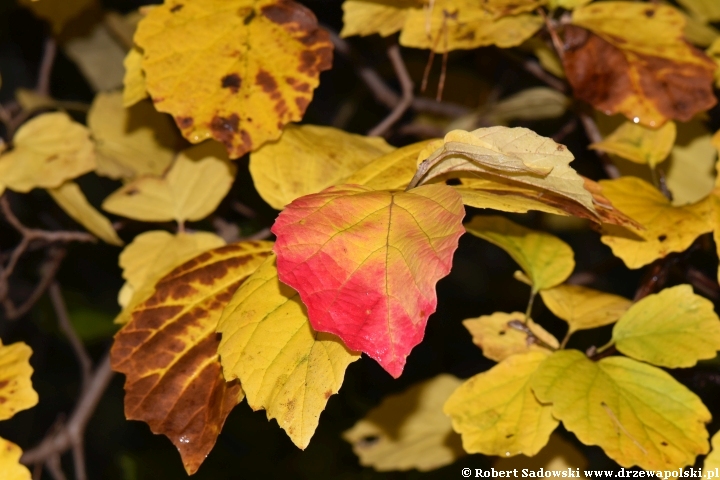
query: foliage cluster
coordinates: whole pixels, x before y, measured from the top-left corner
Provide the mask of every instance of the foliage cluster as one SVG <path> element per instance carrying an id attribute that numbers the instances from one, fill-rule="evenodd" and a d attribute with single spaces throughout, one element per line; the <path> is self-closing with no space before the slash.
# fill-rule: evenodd
<path id="1" fill-rule="evenodd" d="M 21 241 L 3 256 L 0 291 L 6 319 L 21 318 L 46 291 L 81 365 L 84 379 L 75 415 L 22 457 L 19 446 L 0 438 L 0 470 L 19 480 L 32 478 L 24 463 L 60 473 L 59 456 L 72 449 L 76 478 L 84 480 L 83 430 L 113 371 L 125 375 L 125 417 L 143 422 L 177 446 L 186 472 L 194 475 L 213 448 L 229 413 L 246 400 L 252 411 L 264 410 L 300 449 L 308 447 L 328 402 L 340 389 L 352 362 L 376 362 L 394 378 L 401 377 L 410 352 L 423 341 L 429 317 L 438 309 L 436 284 L 450 273 L 461 236 L 466 232 L 503 250 L 521 268 L 515 274 L 517 291 L 529 291 L 524 311 L 490 313 L 463 321 L 468 337 L 494 365 L 464 380 L 444 373 L 389 398 L 343 435 L 364 464 L 380 470 L 437 469 L 468 453 L 505 457 L 539 455 L 560 425 L 585 445 L 597 445 L 620 466 L 665 471 L 693 465 L 710 451 L 710 410 L 676 372 L 716 358 L 720 345 L 720 323 L 713 302 L 720 300 L 720 271 L 706 261 L 720 252 L 720 178 L 714 172 L 720 132 L 712 136 L 720 77 L 720 3 L 713 0 L 678 0 L 677 4 L 622 0 L 344 0 L 343 30 L 337 34 L 319 24 L 312 10 L 292 0 L 166 0 L 123 16 L 107 11 L 94 35 L 108 31 L 125 43 L 121 90 L 105 85 L 69 32 L 77 19 L 100 7 L 92 0 L 19 0 L 52 28 L 38 88 L 16 92 L 16 101 L 0 110 L 5 133 L 0 156 L 0 208 Z M 124 284 L 118 293 L 117 329 L 108 356 L 95 368 L 66 313 L 56 274 L 64 253 L 58 244 L 101 241 L 116 247 Z M 334 55 L 353 56 L 348 36 L 386 36 L 387 57 L 402 93 L 396 93 L 373 67 L 358 61 L 357 72 L 389 114 L 365 135 L 301 122 Z M 450 51 L 497 51 L 544 83 L 504 97 L 499 83 L 476 110 L 440 99 L 453 80 Z M 628 271 L 645 269 L 633 299 L 589 286 L 603 283 L 601 270 L 578 272 L 572 246 L 544 229 L 591 230 Z M 31 382 L 30 347 L 20 342 L 0 347 L 0 421 L 39 402 Z M 273 223 L 244 232 L 214 214 L 245 170 L 259 195 L 279 213 Z M 98 92 L 89 107 L 51 98 L 46 79 L 58 44 L 77 57 Z M 84 231 L 30 228 L 18 219 L 13 208 L 35 189 L 44 190 Z M 435 55 L 443 56 L 436 100 L 418 97 L 400 46 L 429 52 L 420 90 L 426 90 Z M 24 255 L 40 245 L 48 251 L 36 288 L 19 304 L 13 282 Z M 88 200 L 78 178 L 88 175 L 109 179 L 117 189 L 98 202 Z M 561 140 L 582 127 L 590 148 L 572 152 Z M 552 139 L 527 128 L 561 118 L 567 122 Z M 563 338 L 537 318 L 542 307 L 565 324 Z M 584 177 L 570 165 L 577 153 L 597 167 Z M 389 144 L 402 129 L 424 139 L 398 147 Z M 521 225 L 529 211 L 542 213 L 544 231 Z M 708 466 L 720 464 L 716 451 L 706 458 Z M 589 345 L 575 338 L 589 329 Z"/>

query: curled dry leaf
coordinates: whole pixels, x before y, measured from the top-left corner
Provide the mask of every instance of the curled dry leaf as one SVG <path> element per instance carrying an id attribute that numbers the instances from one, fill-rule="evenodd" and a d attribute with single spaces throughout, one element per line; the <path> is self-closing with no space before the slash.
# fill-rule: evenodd
<path id="1" fill-rule="evenodd" d="M 0 420 L 5 420 L 14 416 L 17 412 L 31 408 L 38 403 L 38 396 L 32 386 L 31 377 L 33 370 L 28 360 L 32 354 L 31 348 L 23 342 L 3 346 L 0 341 Z"/>
<path id="2" fill-rule="evenodd" d="M 299 448 L 306 448 L 318 425 L 320 415 L 331 396 L 339 391 L 347 366 L 361 357 L 358 353 L 349 351 L 335 335 L 314 331 L 310 325 L 305 307 L 296 292 L 279 281 L 274 256 L 270 256 L 239 288 L 224 310 L 217 327 L 222 336 L 218 350 L 226 380 L 239 379 L 247 396 L 248 403 L 253 410 L 266 409 L 268 419 L 275 418 Z"/>
<path id="3" fill-rule="evenodd" d="M 402 393 L 388 396 L 350 429 L 343 433 L 343 438 L 351 444 L 362 465 L 370 466 L 379 471 L 406 470 L 416 469 L 420 471 L 429 471 L 449 464 L 466 454 L 462 447 L 459 436 L 453 432 L 450 419 L 442 413 L 442 406 L 462 382 L 454 376 L 443 374 L 414 385 Z"/>
<path id="4" fill-rule="evenodd" d="M 452 394 L 445 404 L 443 410 L 452 420 L 454 430 L 462 435 L 463 447 L 466 452 L 509 457 L 520 454 L 532 456 L 539 452 L 548 442 L 551 434 L 559 423 L 552 415 L 550 406 L 539 403 L 531 390 L 530 383 L 531 378 L 541 363 L 551 354 L 548 350 L 521 353 L 510 356 L 487 371 L 471 377 Z"/>
<path id="5" fill-rule="evenodd" d="M 22 450 L 15 444 L 0 437 L 0 472 L 2 472 L 4 480 L 31 480 L 32 478 L 30 471 L 25 466 L 20 463 L 20 458 L 22 455 Z"/>
<path id="6" fill-rule="evenodd" d="M 230 189 L 235 175 L 235 166 L 228 161 L 224 151 L 213 141 L 191 147 L 177 155 L 172 166 L 162 177 L 148 176 L 139 177 L 123 186 L 105 199 L 101 207 L 111 213 L 142 221 L 176 221 L 180 223 L 200 220 L 214 211 Z"/>
<path id="7" fill-rule="evenodd" d="M 498 216 L 475 216 L 470 222 L 465 225 L 466 230 L 473 235 L 488 241 L 503 249 L 516 261 L 531 280 L 533 292 L 553 287 L 565 281 L 573 271 L 575 265 L 573 251 L 566 243 L 554 236 L 543 232 L 535 231 L 514 223 L 506 218 Z"/>
<path id="8" fill-rule="evenodd" d="M 562 350 L 554 353 L 540 365 L 531 379 L 531 386 L 540 403 L 552 403 L 552 414 L 585 445 L 599 445 L 608 456 L 625 468 L 636 465 L 645 470 L 672 470 L 693 464 L 697 455 L 708 452 L 708 435 L 705 425 L 711 418 L 710 413 L 697 396 L 663 370 L 625 357 L 613 356 L 594 362 L 577 350 Z"/>
<path id="9" fill-rule="evenodd" d="M 15 191 L 24 193 L 36 188 L 56 188 L 66 181 L 92 171 L 96 166 L 94 148 L 88 129 L 71 119 L 65 112 L 54 112 L 40 115 L 28 121 L 19 128 L 13 139 L 13 149 L 5 152 L 0 156 L 0 187 L 7 187 Z"/>
<path id="10" fill-rule="evenodd" d="M 423 339 L 427 318 L 436 310 L 437 300 L 434 284 L 450 272 L 454 251 L 463 232 L 462 221 L 464 210 L 459 194 L 446 185 L 429 185 L 402 192 L 376 191 L 356 184 L 328 188 L 323 192 L 298 198 L 280 214 L 271 231 L 277 235 L 275 249 L 280 280 L 297 290 L 308 310 L 311 325 L 315 330 L 337 334 L 350 349 L 364 352 L 376 360 L 394 377 L 401 375 L 408 353 Z"/>
<path id="11" fill-rule="evenodd" d="M 699 360 L 714 358 L 720 348 L 720 320 L 715 313 L 712 302 L 694 293 L 690 285 L 678 285 L 647 296 L 632 306 L 614 326 L 612 338 L 618 350 L 626 355 L 645 362 L 669 368 L 693 367 Z"/>
<path id="12" fill-rule="evenodd" d="M 349 133 L 330 127 L 307 125 L 289 125 L 278 140 L 267 144 L 251 154 L 249 167 L 255 187 L 263 199 L 275 209 L 280 210 L 293 200 L 304 195 L 315 193 L 335 184 L 365 166 L 373 160 L 396 149 L 379 137 L 368 137 Z"/>
<path id="13" fill-rule="evenodd" d="M 710 220 L 713 206 L 711 199 L 705 199 L 694 204 L 676 207 L 653 186 L 638 178 L 629 176 L 611 180 L 601 180 L 602 191 L 614 205 L 644 227 L 643 231 L 632 226 L 619 227 L 611 225 L 604 226 L 601 241 L 612 249 L 614 255 L 622 259 L 628 268 L 639 268 L 671 253 L 685 251 L 699 235 L 712 231 Z"/>
<path id="14" fill-rule="evenodd" d="M 52 197 L 68 215 L 82 225 L 89 231 L 104 241 L 110 244 L 120 246 L 123 242 L 118 235 L 108 218 L 103 215 L 90 204 L 80 188 L 75 182 L 67 181 L 59 187 L 46 190 Z"/>
<path id="15" fill-rule="evenodd" d="M 175 155 L 175 149 L 181 139 L 170 117 L 156 111 L 149 102 L 142 102 L 129 108 L 123 106 L 122 94 L 118 92 L 97 94 L 88 114 L 87 122 L 95 143 L 97 155 L 97 174 L 116 179 L 120 178 L 129 180 L 142 175 L 161 176 L 170 165 Z"/>
<path id="16" fill-rule="evenodd" d="M 528 318 L 526 323 L 525 314 L 520 312 L 507 313 L 501 312 L 496 312 L 492 314 L 464 320 L 463 324 L 471 334 L 473 343 L 482 349 L 484 357 L 499 362 L 513 355 L 528 352 L 542 351 L 549 352 L 547 348 L 530 338 L 526 332 L 512 326 L 511 322 L 520 322 L 536 337 L 547 345 L 557 349 L 559 345 L 558 340 L 541 326 Z"/>
<path id="17" fill-rule="evenodd" d="M 319 72 L 331 68 L 333 47 L 327 32 L 319 28 L 314 13 L 292 0 L 169 0 L 152 10 L 140 21 L 134 40 L 143 52 L 142 68 L 146 78 L 146 87 L 159 111 L 170 113 L 186 138 L 194 143 L 213 137 L 224 144 L 231 158 L 237 158 L 271 140 L 278 138 L 287 123 L 301 119 L 319 82 Z"/>
<path id="18" fill-rule="evenodd" d="M 217 351 L 219 343 L 215 330 L 223 308 L 243 281 L 257 268 L 270 253 L 272 246 L 271 242 L 240 242 L 204 253 L 176 268 L 159 281 L 152 296 L 132 311 L 132 319 L 115 337 L 111 352 L 112 369 L 126 375 L 125 415 L 128 419 L 145 421 L 154 433 L 166 435 L 178 449 L 188 474 L 195 473 L 213 446 L 228 414 L 244 397 L 238 382 L 226 383 L 223 377 Z"/>
<path id="19" fill-rule="evenodd" d="M 592 3 L 573 11 L 573 24 L 565 27 L 565 47 L 563 61 L 567 77 L 573 87 L 575 96 L 607 114 L 621 113 L 634 122 L 657 128 L 669 120 L 689 121 L 694 115 L 712 107 L 717 102 L 712 90 L 712 78 L 715 66 L 711 59 L 685 41 L 683 35 L 685 20 L 679 12 L 670 6 L 628 2 L 609 1 Z"/>

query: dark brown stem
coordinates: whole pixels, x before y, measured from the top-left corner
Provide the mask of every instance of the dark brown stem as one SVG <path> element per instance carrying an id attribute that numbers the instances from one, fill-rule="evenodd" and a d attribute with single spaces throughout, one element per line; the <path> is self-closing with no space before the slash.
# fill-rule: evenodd
<path id="1" fill-rule="evenodd" d="M 45 42 L 43 56 L 40 66 L 36 88 L 37 93 L 44 96 L 49 96 L 50 92 L 50 82 L 51 74 L 57 51 L 57 43 L 53 37 L 48 37 Z"/>

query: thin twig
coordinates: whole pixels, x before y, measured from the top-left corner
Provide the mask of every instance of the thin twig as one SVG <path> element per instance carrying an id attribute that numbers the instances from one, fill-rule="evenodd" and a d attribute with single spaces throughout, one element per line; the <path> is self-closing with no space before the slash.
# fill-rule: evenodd
<path id="1" fill-rule="evenodd" d="M 717 281 L 708 277 L 702 272 L 694 267 L 690 266 L 686 273 L 686 277 L 687 281 L 704 294 L 716 302 L 720 299 L 720 287 Z"/>
<path id="2" fill-rule="evenodd" d="M 402 99 L 392 88 L 387 85 L 380 74 L 366 63 L 362 58 L 353 51 L 349 43 L 340 37 L 330 29 L 324 28 L 329 31 L 331 40 L 337 53 L 351 60 L 359 77 L 370 91 L 377 102 L 390 109 L 394 109 Z M 445 116 L 451 118 L 456 118 L 471 113 L 471 109 L 459 104 L 448 102 L 438 102 L 434 99 L 424 98 L 413 98 L 411 108 L 415 111 Z"/>
<path id="3" fill-rule="evenodd" d="M 403 115 L 412 104 L 414 85 L 402 58 L 399 45 L 395 43 L 389 46 L 387 53 L 399 82 L 402 90 L 402 96 L 400 101 L 383 121 L 368 132 L 368 136 L 380 136 L 386 133 Z"/>
<path id="4" fill-rule="evenodd" d="M 40 268 L 41 278 L 29 296 L 18 306 L 7 296 L 2 300 L 2 304 L 5 311 L 6 318 L 9 320 L 15 320 L 27 314 L 42 296 L 45 292 L 54 278 L 65 256 L 66 252 L 65 248 L 55 247 L 49 249 L 46 260 Z"/>
<path id="5" fill-rule="evenodd" d="M 114 374 L 110 365 L 110 356 L 108 352 L 94 371 L 88 387 L 80 397 L 68 422 L 55 432 L 47 436 L 35 447 L 25 452 L 21 458 L 21 462 L 26 465 L 33 465 L 39 463 L 44 463 L 48 465 L 57 457 L 72 448 L 74 453 L 76 480 L 87 480 L 82 447 L 86 427 Z"/>
<path id="6" fill-rule="evenodd" d="M 81 392 L 83 392 L 88 388 L 92 373 L 92 361 L 70 320 L 66 305 L 63 297 L 61 289 L 57 281 L 53 281 L 48 290 L 50 298 L 58 320 L 58 324 L 60 328 L 67 337 L 72 347 L 80 367 L 81 373 Z"/>
<path id="7" fill-rule="evenodd" d="M 602 136 L 592 116 L 586 112 L 580 111 L 578 114 L 581 122 L 588 138 L 593 143 L 597 143 L 602 141 Z M 618 169 L 612 162 L 608 154 L 604 152 L 596 150 L 596 153 L 607 176 L 612 179 L 621 177 Z"/>
<path id="8" fill-rule="evenodd" d="M 565 82 L 544 70 L 538 62 L 529 58 L 525 58 L 506 49 L 501 49 L 500 52 L 505 56 L 519 65 L 526 71 L 540 80 L 550 87 L 562 93 L 568 93 L 568 87 Z"/>
<path id="9" fill-rule="evenodd" d="M 43 56 L 40 66 L 36 89 L 37 93 L 44 96 L 49 96 L 50 92 L 50 82 L 51 74 L 57 51 L 57 44 L 54 38 L 51 36 L 45 40 Z"/>

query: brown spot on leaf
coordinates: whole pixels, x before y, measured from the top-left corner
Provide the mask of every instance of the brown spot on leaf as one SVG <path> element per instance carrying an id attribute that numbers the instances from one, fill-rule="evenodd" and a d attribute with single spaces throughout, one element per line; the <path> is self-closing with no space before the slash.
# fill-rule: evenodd
<path id="1" fill-rule="evenodd" d="M 183 4 L 179 4 L 170 8 L 170 12 L 175 13 L 181 10 L 184 6 Z"/>
<path id="2" fill-rule="evenodd" d="M 264 70 L 260 69 L 256 76 L 256 84 L 260 86 L 266 93 L 276 92 L 278 88 L 278 85 L 274 77 L 268 72 Z"/>
<path id="3" fill-rule="evenodd" d="M 655 10 L 651 9 L 649 9 L 644 12 L 644 13 L 646 17 L 650 18 L 654 17 L 655 13 Z"/>
<path id="4" fill-rule="evenodd" d="M 243 19 L 243 24 L 247 26 L 248 25 L 249 25 L 256 16 L 256 13 L 254 9 Z"/>
<path id="5" fill-rule="evenodd" d="M 221 79 L 221 87 L 230 89 L 232 93 L 237 93 L 241 85 L 241 79 L 237 73 L 232 73 L 225 76 Z"/>
<path id="6" fill-rule="evenodd" d="M 667 239 L 667 235 L 663 235 L 665 234 L 658 236 L 658 241 L 663 242 Z"/>
<path id="7" fill-rule="evenodd" d="M 124 195 L 129 197 L 132 196 L 136 195 L 141 192 L 135 187 L 131 187 L 123 192 Z"/>
<path id="8" fill-rule="evenodd" d="M 3 396 L 0 396 L 0 404 L 3 404 L 7 402 L 7 398 Z"/>
<path id="9" fill-rule="evenodd" d="M 46 158 L 46 163 L 50 163 L 58 159 L 60 155 L 54 154 Z"/>
<path id="10" fill-rule="evenodd" d="M 212 120 L 210 124 L 210 127 L 213 133 L 213 137 L 224 144 L 229 151 L 233 148 L 233 142 L 234 134 L 237 133 L 239 126 L 239 117 L 235 112 L 228 117 L 224 117 L 216 115 Z"/>
<path id="11" fill-rule="evenodd" d="M 300 111 L 301 112 L 305 112 L 306 109 L 309 104 L 309 100 L 307 98 L 303 97 L 296 97 L 295 100 L 297 106 Z"/>
<path id="12" fill-rule="evenodd" d="M 2 389 L 9 385 L 9 380 L 2 380 L 4 381 L 0 381 L 0 389 Z"/>
<path id="13" fill-rule="evenodd" d="M 663 446 L 668 446 L 668 443 L 664 441 L 662 441 L 661 444 Z"/>
<path id="14" fill-rule="evenodd" d="M 279 24 L 290 31 L 311 31 L 318 27 L 316 18 L 312 11 L 301 5 L 290 0 L 280 0 L 277 2 L 266 6 L 261 9 L 262 14 L 274 23 Z"/>
<path id="15" fill-rule="evenodd" d="M 326 400 L 329 399 L 332 395 L 333 394 L 332 390 L 328 390 L 324 393 L 324 397 Z"/>
<path id="16" fill-rule="evenodd" d="M 193 126 L 194 122 L 194 118 L 188 116 L 184 117 L 175 117 L 176 123 L 180 129 L 187 129 Z"/>

